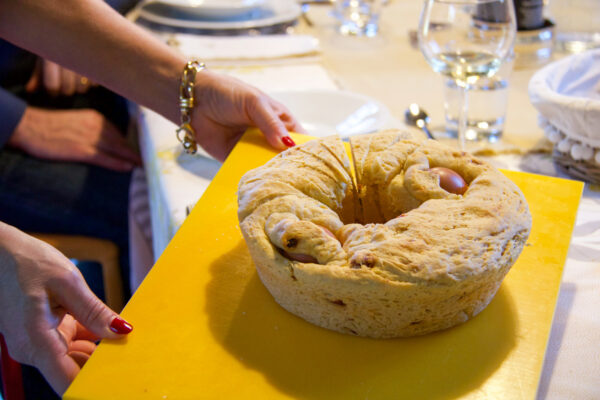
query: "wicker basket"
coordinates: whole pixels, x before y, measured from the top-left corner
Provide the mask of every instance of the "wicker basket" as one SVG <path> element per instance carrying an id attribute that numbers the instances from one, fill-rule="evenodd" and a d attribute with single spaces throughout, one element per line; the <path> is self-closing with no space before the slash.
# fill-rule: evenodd
<path id="1" fill-rule="evenodd" d="M 553 159 L 554 161 L 561 171 L 577 179 L 591 183 L 600 184 L 600 166 L 593 160 L 574 160 L 569 154 L 558 151 L 555 147 L 553 154 Z"/>

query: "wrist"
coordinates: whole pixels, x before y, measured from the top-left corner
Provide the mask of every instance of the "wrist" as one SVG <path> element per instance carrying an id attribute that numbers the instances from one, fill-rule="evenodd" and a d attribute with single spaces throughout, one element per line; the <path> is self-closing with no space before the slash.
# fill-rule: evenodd
<path id="1" fill-rule="evenodd" d="M 7 275 L 14 271 L 15 264 L 12 255 L 14 251 L 13 245 L 18 247 L 20 241 L 19 236 L 24 233 L 12 226 L 0 221 L 0 282 L 9 282 L 9 279 Z"/>
<path id="2" fill-rule="evenodd" d="M 31 120 L 36 118 L 36 112 L 33 108 L 28 106 L 25 110 L 21 118 L 7 142 L 8 145 L 15 148 L 22 149 L 24 148 L 24 143 L 26 143 L 31 134 L 32 126 Z"/>
<path id="3" fill-rule="evenodd" d="M 176 131 L 177 139 L 181 142 L 185 152 L 189 154 L 195 154 L 197 150 L 198 145 L 196 141 L 196 134 L 192 124 L 192 112 L 197 103 L 195 86 L 198 74 L 205 69 L 205 63 L 194 60 L 188 62 L 184 68 L 182 74 L 179 87 L 179 126 Z"/>

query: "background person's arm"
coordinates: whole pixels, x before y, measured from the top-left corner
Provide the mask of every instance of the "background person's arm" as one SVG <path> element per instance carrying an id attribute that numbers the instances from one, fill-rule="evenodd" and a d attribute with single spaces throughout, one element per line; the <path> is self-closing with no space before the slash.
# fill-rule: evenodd
<path id="1" fill-rule="evenodd" d="M 114 125 L 109 122 L 102 114 L 93 109 L 51 110 L 28 106 L 9 140 L 8 144 L 38 158 L 58 161 L 81 162 L 87 163 L 118 171 L 130 171 L 137 165 L 141 165 L 141 160 L 138 154 L 130 148 L 126 140 Z"/>

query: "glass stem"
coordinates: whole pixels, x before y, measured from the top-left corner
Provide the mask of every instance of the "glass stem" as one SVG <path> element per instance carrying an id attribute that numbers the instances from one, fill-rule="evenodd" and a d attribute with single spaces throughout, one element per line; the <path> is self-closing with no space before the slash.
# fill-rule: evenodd
<path id="1" fill-rule="evenodd" d="M 467 129 L 468 115 L 468 82 L 457 82 L 459 93 L 459 104 L 461 105 L 459 113 L 458 128 L 458 141 L 459 147 L 461 151 L 465 151 L 465 138 Z"/>

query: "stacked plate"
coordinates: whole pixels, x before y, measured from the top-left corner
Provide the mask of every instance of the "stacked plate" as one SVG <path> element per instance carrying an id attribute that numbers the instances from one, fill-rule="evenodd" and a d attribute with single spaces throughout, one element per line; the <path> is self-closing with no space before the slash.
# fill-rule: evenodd
<path id="1" fill-rule="evenodd" d="M 146 21 L 168 27 L 201 30 L 236 30 L 259 29 L 284 24 L 290 24 L 296 21 L 301 13 L 301 7 L 293 0 L 146 0 L 138 8 L 138 17 Z"/>

